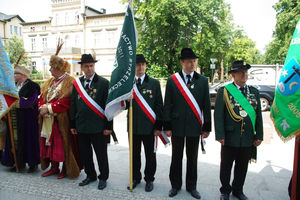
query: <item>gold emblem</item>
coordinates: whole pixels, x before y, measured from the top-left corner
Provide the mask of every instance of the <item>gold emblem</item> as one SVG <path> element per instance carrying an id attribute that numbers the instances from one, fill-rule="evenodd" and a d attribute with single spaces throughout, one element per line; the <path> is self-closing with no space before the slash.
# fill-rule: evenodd
<path id="1" fill-rule="evenodd" d="M 144 94 L 146 94 L 146 90 L 144 88 L 143 93 Z"/>
<path id="2" fill-rule="evenodd" d="M 243 65 L 246 65 L 246 62 L 243 62 Z"/>
<path id="3" fill-rule="evenodd" d="M 153 98 L 153 95 L 149 95 L 150 98 Z"/>
<path id="4" fill-rule="evenodd" d="M 96 93 L 97 91 L 97 89 L 93 89 L 93 92 Z"/>

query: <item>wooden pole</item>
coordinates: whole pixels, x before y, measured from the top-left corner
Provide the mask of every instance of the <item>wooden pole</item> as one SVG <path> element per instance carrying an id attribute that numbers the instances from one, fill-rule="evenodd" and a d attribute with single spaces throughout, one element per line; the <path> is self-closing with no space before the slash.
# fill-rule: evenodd
<path id="1" fill-rule="evenodd" d="M 298 165 L 299 149 L 299 142 L 300 136 L 299 136 L 295 138 L 295 142 L 294 159 L 293 173 L 292 178 L 292 200 L 297 200 L 297 175 Z"/>
<path id="2" fill-rule="evenodd" d="M 129 176 L 130 174 L 129 183 L 129 187 L 130 191 L 132 191 L 133 183 L 133 113 L 132 100 L 130 100 L 129 115 L 129 164 Z"/>
<path id="3" fill-rule="evenodd" d="M 129 171 L 130 169 L 129 175 L 130 173 L 129 183 L 129 187 L 130 191 L 132 191 L 133 183 L 133 114 L 132 99 L 130 100 L 129 115 L 129 147 L 130 153 L 129 151 L 130 157 L 130 164 Z M 133 10 L 133 1 L 131 0 L 129 2 L 129 4 Z"/>
<path id="4" fill-rule="evenodd" d="M 10 133 L 11 142 L 12 148 L 14 159 L 16 170 L 16 172 L 20 172 L 19 171 L 17 160 L 15 145 L 14 140 L 14 136 L 12 127 L 11 114 L 12 113 L 8 112 L 8 118 Z"/>

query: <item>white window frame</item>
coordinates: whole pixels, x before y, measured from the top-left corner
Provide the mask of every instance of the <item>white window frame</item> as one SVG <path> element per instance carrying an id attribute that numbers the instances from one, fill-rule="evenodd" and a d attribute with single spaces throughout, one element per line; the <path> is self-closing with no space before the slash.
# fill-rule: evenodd
<path id="1" fill-rule="evenodd" d="M 47 26 L 46 25 L 42 25 L 42 27 L 41 25 L 42 31 L 46 31 L 47 30 Z"/>
<path id="2" fill-rule="evenodd" d="M 99 26 L 100 24 L 100 20 L 94 20 L 93 23 L 94 26 Z"/>
<path id="3" fill-rule="evenodd" d="M 67 11 L 65 14 L 65 25 L 68 25 L 69 23 L 69 13 Z"/>
<path id="4" fill-rule="evenodd" d="M 31 49 L 32 51 L 36 51 L 36 38 L 31 38 Z"/>
<path id="5" fill-rule="evenodd" d="M 107 33 L 108 43 L 110 47 L 115 46 L 116 42 L 116 31 L 114 30 L 110 30 L 112 31 L 107 31 Z"/>
<path id="6" fill-rule="evenodd" d="M 41 38 L 42 42 L 42 46 L 44 50 L 45 49 L 47 48 L 47 37 L 43 37 Z"/>
<path id="7" fill-rule="evenodd" d="M 93 36 L 94 34 L 94 38 L 93 45 L 95 48 L 99 48 L 100 46 L 100 41 L 102 33 L 100 31 L 98 32 L 94 32 Z"/>

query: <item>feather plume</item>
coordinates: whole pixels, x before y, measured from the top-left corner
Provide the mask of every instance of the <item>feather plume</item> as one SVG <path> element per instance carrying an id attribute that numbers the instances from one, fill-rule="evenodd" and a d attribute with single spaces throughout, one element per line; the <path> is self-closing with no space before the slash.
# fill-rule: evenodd
<path id="1" fill-rule="evenodd" d="M 63 43 L 59 37 L 58 41 L 56 53 L 55 56 L 56 54 L 57 56 L 60 51 L 64 43 L 64 41 Z"/>
<path id="2" fill-rule="evenodd" d="M 19 58 L 16 64 L 19 64 L 25 52 L 25 50 L 23 50 L 23 51 L 19 57 Z"/>
<path id="3" fill-rule="evenodd" d="M 94 49 L 92 49 L 92 56 L 95 61 L 96 59 L 96 53 Z"/>

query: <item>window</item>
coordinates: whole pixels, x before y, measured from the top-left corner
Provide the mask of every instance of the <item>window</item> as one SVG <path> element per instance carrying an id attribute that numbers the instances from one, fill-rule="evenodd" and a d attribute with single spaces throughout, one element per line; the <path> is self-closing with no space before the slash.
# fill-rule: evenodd
<path id="1" fill-rule="evenodd" d="M 42 25 L 44 26 L 40 26 L 42 27 L 42 31 L 46 31 L 46 25 Z"/>
<path id="2" fill-rule="evenodd" d="M 107 32 L 108 34 L 108 38 L 109 46 L 114 46 L 116 41 L 116 31 L 109 31 Z"/>
<path id="3" fill-rule="evenodd" d="M 108 19 L 108 24 L 114 24 L 115 23 L 115 19 Z"/>
<path id="4" fill-rule="evenodd" d="M 95 32 L 94 35 L 94 47 L 100 47 L 100 40 L 101 32 Z"/>
<path id="5" fill-rule="evenodd" d="M 31 63 L 32 65 L 32 69 L 35 70 L 36 70 L 36 61 L 32 61 Z"/>
<path id="6" fill-rule="evenodd" d="M 66 13 L 65 16 L 65 25 L 69 24 L 69 13 Z"/>
<path id="7" fill-rule="evenodd" d="M 59 20 L 60 22 L 59 15 L 60 14 L 56 14 L 55 17 L 55 25 L 59 25 Z"/>
<path id="8" fill-rule="evenodd" d="M 46 37 L 42 37 L 42 45 L 43 49 L 47 48 L 47 38 Z"/>
<path id="9" fill-rule="evenodd" d="M 35 27 L 30 27 L 30 32 L 34 32 L 35 31 Z"/>
<path id="10" fill-rule="evenodd" d="M 94 20 L 93 23 L 96 27 L 98 25 L 99 27 L 100 23 L 100 20 Z"/>
<path id="11" fill-rule="evenodd" d="M 10 34 L 13 34 L 12 25 L 10 25 Z"/>
<path id="12" fill-rule="evenodd" d="M 14 26 L 14 34 L 18 35 L 18 27 L 16 26 Z"/>
<path id="13" fill-rule="evenodd" d="M 65 35 L 64 45 L 66 48 L 71 47 L 71 43 L 69 35 L 67 35 L 66 37 Z"/>
<path id="14" fill-rule="evenodd" d="M 35 38 L 31 38 L 31 50 L 34 51 L 36 50 L 36 39 Z"/>
<path id="15" fill-rule="evenodd" d="M 79 24 L 79 13 L 77 11 L 75 14 L 75 24 Z"/>
<path id="16" fill-rule="evenodd" d="M 81 36 L 77 35 L 75 37 L 75 47 L 80 47 L 80 37 Z"/>
<path id="17" fill-rule="evenodd" d="M 19 35 L 22 35 L 22 29 L 23 28 L 19 27 Z"/>

